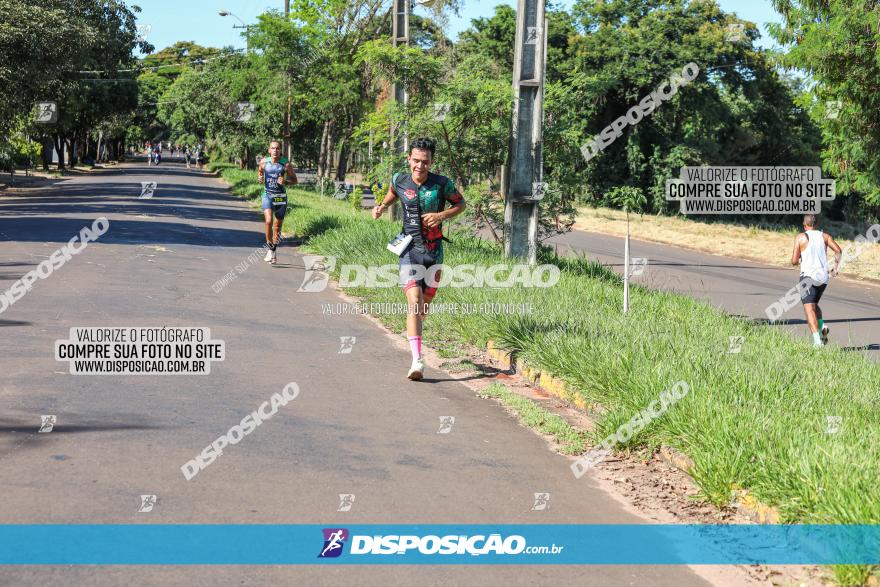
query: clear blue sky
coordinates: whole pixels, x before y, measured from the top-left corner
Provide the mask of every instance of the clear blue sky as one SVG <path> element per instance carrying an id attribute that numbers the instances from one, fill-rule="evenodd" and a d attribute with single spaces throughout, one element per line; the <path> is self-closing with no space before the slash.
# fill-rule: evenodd
<path id="1" fill-rule="evenodd" d="M 283 0 L 151 0 L 143 3 L 128 1 L 129 6 L 137 4 L 143 9 L 138 16 L 138 24 L 150 26 L 146 39 L 159 50 L 180 40 L 193 41 L 201 45 L 220 47 L 230 45 L 243 48 L 245 43 L 239 31 L 231 27 L 240 23 L 232 16 L 222 17 L 217 14 L 219 10 L 224 9 L 231 12 L 247 23 L 255 22 L 257 15 L 265 10 L 275 8 L 283 10 Z M 763 26 L 766 22 L 778 22 L 780 17 L 773 9 L 769 0 L 719 0 L 723 11 L 737 13 L 739 17 L 757 23 L 762 31 L 761 46 L 770 47 L 774 44 Z M 491 16 L 496 5 L 503 3 L 516 6 L 515 0 L 464 0 L 462 14 L 450 21 L 450 36 L 455 37 L 463 30 L 469 27 L 471 19 L 483 16 Z M 562 0 L 561 4 L 568 8 L 572 5 L 574 0 Z M 417 7 L 416 12 L 423 10 Z"/>

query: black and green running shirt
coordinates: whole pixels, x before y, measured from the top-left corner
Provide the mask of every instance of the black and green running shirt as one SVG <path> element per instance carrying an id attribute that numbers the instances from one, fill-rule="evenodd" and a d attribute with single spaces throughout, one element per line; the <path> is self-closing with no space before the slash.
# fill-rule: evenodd
<path id="1" fill-rule="evenodd" d="M 423 227 L 420 214 L 441 212 L 448 201 L 453 207 L 463 202 L 464 198 L 455 187 L 451 179 L 430 172 L 425 182 L 420 186 L 414 181 L 410 173 L 398 173 L 393 176 L 391 184 L 392 191 L 400 200 L 404 213 L 404 233 L 412 236 L 417 247 L 422 243 L 424 248 L 436 258 L 436 263 L 442 263 L 443 257 L 442 225 L 433 228 Z"/>

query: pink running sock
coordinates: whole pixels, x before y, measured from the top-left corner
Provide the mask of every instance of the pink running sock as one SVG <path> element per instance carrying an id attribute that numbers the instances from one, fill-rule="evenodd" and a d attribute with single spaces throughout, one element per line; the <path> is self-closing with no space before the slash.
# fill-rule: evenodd
<path id="1" fill-rule="evenodd" d="M 412 337 L 408 337 L 410 345 L 414 360 L 421 358 L 421 343 L 422 339 L 421 336 L 416 336 Z"/>

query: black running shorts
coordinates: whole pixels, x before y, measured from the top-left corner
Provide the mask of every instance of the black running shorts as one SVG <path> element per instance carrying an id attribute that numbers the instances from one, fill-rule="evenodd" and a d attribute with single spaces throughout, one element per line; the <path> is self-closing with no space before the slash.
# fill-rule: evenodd
<path id="1" fill-rule="evenodd" d="M 812 279 L 806 276 L 801 276 L 799 285 L 799 289 L 801 292 L 801 298 L 802 304 L 818 304 L 828 284 L 817 285 Z"/>

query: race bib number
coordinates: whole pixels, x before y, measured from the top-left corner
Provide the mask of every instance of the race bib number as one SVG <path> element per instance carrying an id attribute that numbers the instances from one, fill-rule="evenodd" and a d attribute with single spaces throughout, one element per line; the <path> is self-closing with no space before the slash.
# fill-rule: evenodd
<path id="1" fill-rule="evenodd" d="M 287 203 L 287 197 L 282 195 L 283 196 L 274 196 L 272 197 L 272 201 L 273 205 L 277 206 L 286 205 Z"/>

